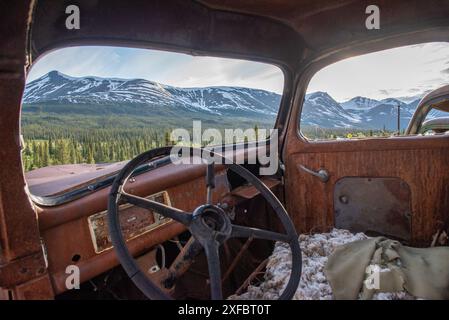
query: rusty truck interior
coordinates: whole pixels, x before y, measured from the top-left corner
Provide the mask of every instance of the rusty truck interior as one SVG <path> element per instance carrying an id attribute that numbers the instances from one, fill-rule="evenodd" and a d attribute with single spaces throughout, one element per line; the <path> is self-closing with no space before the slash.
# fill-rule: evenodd
<path id="1" fill-rule="evenodd" d="M 449 108 L 449 1 L 331 0 L 160 0 L 145 1 L 95 0 L 60 1 L 40 0 L 0 1 L 0 300 L 121 300 L 174 299 L 178 300 L 370 298 L 361 292 L 366 276 L 355 261 L 350 272 L 362 271 L 355 289 L 345 287 L 338 271 L 343 255 L 348 262 L 365 256 L 349 244 L 377 239 L 371 252 L 382 247 L 382 259 L 398 260 L 400 287 L 405 293 L 395 298 L 449 299 L 448 249 L 449 215 Z M 180 128 L 180 121 L 200 119 L 205 127 L 255 129 L 255 139 L 232 140 L 214 147 L 186 143 L 185 138 L 173 138 L 165 129 Z M 376 71 L 386 72 L 403 65 L 403 69 L 378 80 Z M 264 139 L 258 137 L 262 128 L 274 129 Z M 160 77 L 142 79 L 147 68 Z M 419 255 L 426 265 L 417 267 L 412 257 Z M 333 248 L 345 243 L 346 251 L 326 249 L 330 242 Z M 185 163 L 175 163 L 173 156 L 182 153 Z M 314 263 L 328 261 L 326 267 L 314 267 Z M 182 133 L 191 134 L 192 124 Z M 336 234 L 348 239 L 340 243 Z M 391 247 L 399 253 L 391 258 Z M 429 82 L 417 82 L 427 76 Z"/>

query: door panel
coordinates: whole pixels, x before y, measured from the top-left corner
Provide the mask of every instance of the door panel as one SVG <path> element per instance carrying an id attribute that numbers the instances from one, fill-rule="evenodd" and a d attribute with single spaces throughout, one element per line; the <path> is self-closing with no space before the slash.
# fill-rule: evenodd
<path id="1" fill-rule="evenodd" d="M 334 211 L 334 190 L 337 182 L 344 177 L 398 178 L 404 181 L 410 189 L 410 199 L 403 201 L 410 201 L 411 243 L 417 245 L 430 245 L 434 233 L 440 228 L 448 223 L 449 211 L 448 196 L 449 174 L 449 137 L 423 137 L 378 139 L 354 141 L 334 141 L 315 143 L 310 143 L 303 140 L 295 134 L 288 137 L 284 157 L 286 168 L 285 178 L 286 200 L 287 207 L 299 232 L 324 231 L 335 226 Z M 329 180 L 324 182 L 301 169 L 300 165 L 316 171 L 320 169 L 326 169 L 329 173 Z M 395 212 L 382 212 L 386 219 L 379 219 L 383 224 L 392 223 L 390 218 Z"/>
<path id="2" fill-rule="evenodd" d="M 363 232 L 370 235 L 384 235 L 407 241 L 411 241 L 411 193 L 409 185 L 404 181 L 398 178 L 384 177 L 345 177 L 337 181 L 333 190 L 334 196 L 333 202 L 334 210 L 334 223 L 336 228 L 351 230 L 354 232 Z"/>

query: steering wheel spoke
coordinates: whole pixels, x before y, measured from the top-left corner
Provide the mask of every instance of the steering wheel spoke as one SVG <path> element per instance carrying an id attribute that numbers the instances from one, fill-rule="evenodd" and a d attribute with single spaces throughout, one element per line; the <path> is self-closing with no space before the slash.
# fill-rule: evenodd
<path id="1" fill-rule="evenodd" d="M 210 205 L 212 205 L 212 194 L 213 190 L 215 187 L 215 173 L 214 162 L 212 162 L 207 165 L 206 174 L 206 182 L 207 194 L 207 198 L 206 203 Z"/>
<path id="2" fill-rule="evenodd" d="M 238 238 L 252 238 L 268 240 L 275 241 L 279 241 L 289 243 L 291 238 L 288 235 L 270 231 L 257 228 L 243 226 L 237 225 L 232 225 L 231 237 Z"/>
<path id="3" fill-rule="evenodd" d="M 120 193 L 120 198 L 129 203 L 145 209 L 152 210 L 166 217 L 170 218 L 183 224 L 187 226 L 191 223 L 191 214 L 183 211 L 152 200 L 133 195 L 123 192 Z"/>
<path id="4" fill-rule="evenodd" d="M 216 240 L 212 240 L 204 243 L 203 244 L 207 259 L 208 264 L 209 276 L 210 287 L 211 293 L 211 300 L 222 300 L 223 298 L 222 293 L 221 268 L 219 254 L 219 248 L 220 244 Z"/>

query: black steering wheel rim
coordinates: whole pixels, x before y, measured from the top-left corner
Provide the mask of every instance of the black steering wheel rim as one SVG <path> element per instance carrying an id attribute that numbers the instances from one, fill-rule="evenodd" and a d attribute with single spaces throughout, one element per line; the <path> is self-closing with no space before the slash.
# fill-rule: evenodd
<path id="1" fill-rule="evenodd" d="M 124 192 L 123 187 L 136 168 L 142 164 L 150 161 L 157 157 L 169 155 L 172 147 L 163 147 L 144 152 L 128 162 L 116 176 L 110 190 L 108 200 L 108 221 L 111 240 L 119 260 L 126 273 L 138 288 L 150 299 L 163 300 L 173 299 L 151 281 L 142 271 L 128 249 L 122 233 L 118 213 L 119 201 L 123 197 L 131 203 L 138 204 L 136 198 Z M 297 234 L 294 226 L 284 207 L 274 194 L 258 178 L 245 168 L 228 160 L 222 163 L 254 186 L 268 202 L 276 213 L 282 224 L 287 234 L 281 234 L 285 237 L 278 239 L 280 234 L 264 230 L 233 225 L 234 237 L 245 237 L 248 230 L 260 230 L 273 237 L 273 241 L 280 240 L 289 244 L 292 254 L 292 266 L 289 280 L 278 300 L 288 300 L 292 298 L 299 284 L 302 266 L 302 257 Z M 172 216 L 171 211 L 158 208 L 158 213 L 173 218 L 186 225 L 192 223 L 195 214 L 182 215 L 182 211 L 180 215 Z M 204 248 L 208 259 L 210 276 L 212 272 L 209 253 L 215 251 L 209 248 L 209 240 L 214 242 L 217 249 L 221 243 L 211 238 L 206 241 L 199 241 Z M 197 237 L 195 228 L 189 228 L 193 237 Z M 211 150 L 197 149 L 200 153 L 204 151 L 214 156 Z M 213 282 L 211 278 L 211 286 L 212 296 L 214 296 Z M 263 232 L 259 237 L 256 231 L 255 238 L 263 238 Z M 215 155 L 224 159 L 220 154 Z M 225 228 L 225 234 L 229 230 Z M 199 224 L 195 222 L 195 227 Z M 189 148 L 191 151 L 196 149 Z M 228 239 L 224 237 L 223 241 Z M 219 288 L 221 292 L 221 283 Z M 216 260 L 213 264 L 217 264 Z"/>

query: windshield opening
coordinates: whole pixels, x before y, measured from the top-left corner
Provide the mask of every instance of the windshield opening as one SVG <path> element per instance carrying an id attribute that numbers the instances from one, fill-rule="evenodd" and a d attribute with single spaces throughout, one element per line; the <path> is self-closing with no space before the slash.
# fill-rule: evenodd
<path id="1" fill-rule="evenodd" d="M 40 59 L 29 73 L 23 98 L 21 127 L 24 143 L 22 159 L 31 193 L 41 196 L 51 195 L 85 182 L 117 171 L 129 160 L 148 149 L 177 144 L 201 146 L 250 141 L 257 139 L 259 130 L 273 128 L 281 100 L 284 83 L 283 73 L 278 67 L 258 62 L 210 57 L 195 57 L 184 54 L 142 49 L 88 46 L 61 49 L 50 53 Z M 174 134 L 179 128 L 188 132 L 190 139 Z M 233 137 L 226 139 L 225 130 L 239 131 Z M 200 130 L 202 139 L 193 140 L 194 130 Z M 221 133 L 221 141 L 213 134 L 206 134 L 211 130 Z"/>

